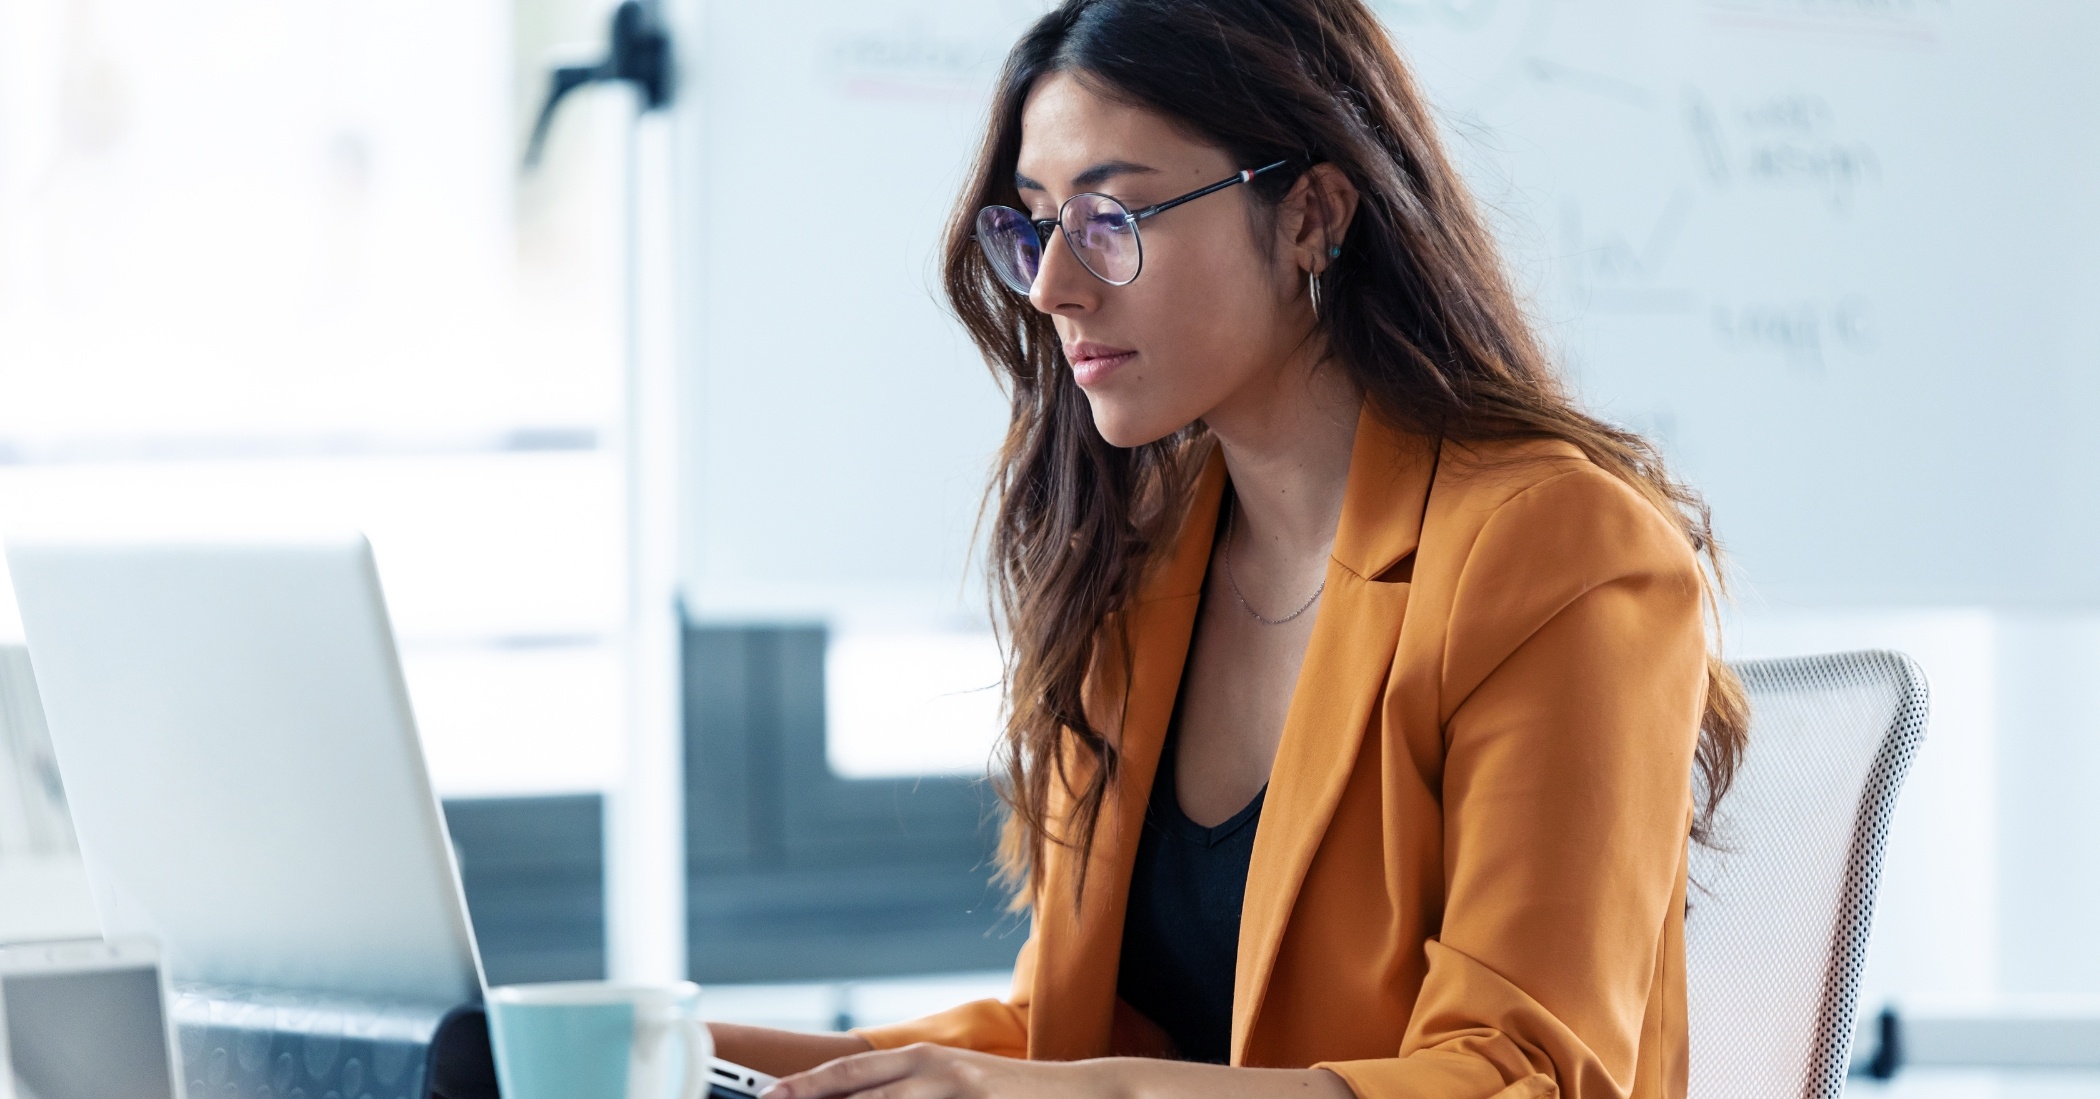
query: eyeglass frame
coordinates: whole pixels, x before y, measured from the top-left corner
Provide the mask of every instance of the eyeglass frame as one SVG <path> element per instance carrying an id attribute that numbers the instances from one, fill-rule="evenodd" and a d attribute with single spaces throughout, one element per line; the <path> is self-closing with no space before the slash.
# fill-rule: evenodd
<path id="1" fill-rule="evenodd" d="M 1037 279 L 1052 235 L 1061 230 L 1064 212 L 1074 200 L 1089 197 L 1105 199 L 1124 210 L 1130 221 L 1138 256 L 1137 268 L 1128 279 L 1118 282 L 1105 278 L 1084 261 L 1077 246 L 1071 241 L 1069 231 L 1065 231 L 1067 247 L 1072 250 L 1081 267 L 1098 280 L 1110 286 L 1126 286 L 1136 281 L 1143 269 L 1144 250 L 1137 222 L 1186 203 L 1239 184 L 1251 183 L 1255 177 L 1290 163 L 1288 157 L 1258 168 L 1241 170 L 1231 177 L 1176 197 L 1133 211 L 1121 200 L 1104 192 L 1082 192 L 1070 196 L 1059 205 L 1058 217 L 1045 219 L 1027 218 L 1025 211 L 1016 210 L 1036 232 L 1038 241 Z M 974 231 L 970 237 L 977 241 L 982 252 L 985 242 Z M 978 217 L 982 215 L 997 205 L 981 208 Z M 1013 289 L 1001 279 L 1001 285 Z"/>

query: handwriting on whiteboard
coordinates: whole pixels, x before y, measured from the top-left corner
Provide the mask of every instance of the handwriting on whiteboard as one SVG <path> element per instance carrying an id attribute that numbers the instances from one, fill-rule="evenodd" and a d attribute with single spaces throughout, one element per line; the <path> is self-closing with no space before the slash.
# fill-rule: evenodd
<path id="1" fill-rule="evenodd" d="M 1787 301 L 1751 302 L 1737 305 L 1715 304 L 1711 311 L 1712 329 L 1722 347 L 1734 352 L 1778 357 L 1790 367 L 1809 372 L 1822 372 L 1831 353 L 1865 354 L 1874 350 L 1873 304 L 1863 295 L 1851 295 L 1833 300 L 1806 298 Z"/>
<path id="2" fill-rule="evenodd" d="M 1687 93 L 1686 121 L 1705 174 L 1711 183 L 1724 187 L 1740 183 L 1771 188 L 1804 189 L 1822 195 L 1836 211 L 1848 209 L 1862 189 L 1881 183 L 1882 165 L 1872 144 L 1839 131 L 1831 105 L 1819 95 L 1791 92 L 1722 109 L 1702 92 Z"/>
<path id="3" fill-rule="evenodd" d="M 1942 24 L 1953 0 L 1706 0 L 1705 11 L 1709 25 L 1799 38 L 1804 37 L 1863 46 L 1936 47 L 1943 41 Z"/>
<path id="4" fill-rule="evenodd" d="M 985 95 L 987 75 L 1000 56 L 996 43 L 945 33 L 915 19 L 889 28 L 844 34 L 832 39 L 821 56 L 822 67 L 837 91 L 850 98 L 959 101 L 975 101 Z"/>
<path id="5" fill-rule="evenodd" d="M 1692 211 L 1694 200 L 1690 188 L 1679 188 L 1655 216 L 1634 227 L 1599 223 L 1599 219 L 1573 198 L 1563 201 L 1560 219 L 1561 258 L 1565 289 L 1572 305 L 1587 310 L 1618 313 L 1684 313 L 1694 311 L 1698 302 L 1692 288 L 1669 280 L 1669 259 Z"/>

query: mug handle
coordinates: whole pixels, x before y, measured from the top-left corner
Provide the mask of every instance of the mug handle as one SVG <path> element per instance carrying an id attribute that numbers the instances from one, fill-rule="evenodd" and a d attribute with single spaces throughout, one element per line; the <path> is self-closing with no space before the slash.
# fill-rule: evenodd
<path id="1" fill-rule="evenodd" d="M 679 1020 L 682 1041 L 686 1056 L 686 1066 L 682 1099 L 707 1099 L 711 1092 L 710 1062 L 713 1050 L 712 1035 L 705 1022 L 697 1018 L 687 1017 Z"/>

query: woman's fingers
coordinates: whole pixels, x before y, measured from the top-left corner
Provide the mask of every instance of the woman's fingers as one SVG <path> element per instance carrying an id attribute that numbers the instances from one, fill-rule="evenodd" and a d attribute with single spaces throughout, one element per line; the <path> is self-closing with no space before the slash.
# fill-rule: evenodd
<path id="1" fill-rule="evenodd" d="M 784 1078 L 762 1095 L 762 1099 L 828 1099 L 857 1095 L 912 1076 L 926 1056 L 923 1047 L 913 1046 L 900 1049 L 863 1053 L 833 1060 L 808 1071 Z"/>

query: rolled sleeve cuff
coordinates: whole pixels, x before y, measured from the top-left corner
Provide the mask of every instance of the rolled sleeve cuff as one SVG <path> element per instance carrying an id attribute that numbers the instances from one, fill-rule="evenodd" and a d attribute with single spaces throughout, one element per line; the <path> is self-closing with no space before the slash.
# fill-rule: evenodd
<path id="1" fill-rule="evenodd" d="M 988 999 L 964 1004 L 932 1015 L 899 1023 L 850 1030 L 878 1050 L 896 1048 L 921 1042 L 951 1047 L 968 1049 L 1014 1058 L 1025 1058 L 1027 1051 L 1027 1036 L 1020 1009 L 1004 1001 Z"/>
<path id="2" fill-rule="evenodd" d="M 1420 1099 L 1433 1096 L 1442 1099 L 1529 1099 L 1558 1095 L 1558 1090 L 1552 1078 L 1529 1071 L 1511 1082 L 1490 1060 L 1475 1053 L 1427 1049 L 1405 1057 L 1317 1063 L 1311 1067 L 1328 1070 L 1341 1078 L 1359 1099 Z"/>

